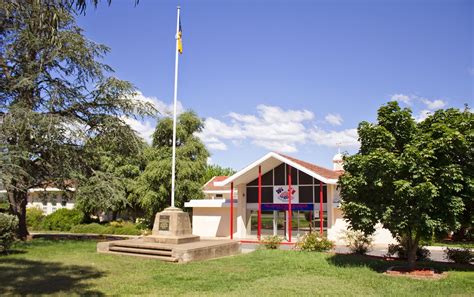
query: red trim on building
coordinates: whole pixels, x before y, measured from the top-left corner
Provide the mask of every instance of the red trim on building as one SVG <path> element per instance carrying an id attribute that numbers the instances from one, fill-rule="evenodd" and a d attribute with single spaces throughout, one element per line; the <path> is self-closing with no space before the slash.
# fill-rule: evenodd
<path id="1" fill-rule="evenodd" d="M 261 167 L 259 164 L 258 181 L 258 240 L 261 240 L 261 212 L 262 194 L 262 180 Z"/>
<path id="2" fill-rule="evenodd" d="M 265 242 L 264 241 L 256 240 L 241 240 L 238 242 L 243 243 L 248 243 L 261 244 L 265 244 Z M 294 245 L 297 243 L 287 242 L 281 242 L 278 244 L 283 245 Z"/>
<path id="3" fill-rule="evenodd" d="M 230 203 L 230 238 L 232 241 L 233 237 L 233 211 L 234 205 L 233 191 L 234 185 L 233 187 L 233 182 L 231 182 Z"/>
<path id="4" fill-rule="evenodd" d="M 321 181 L 320 182 L 320 209 L 319 213 L 320 219 L 320 234 L 323 235 L 323 224 L 324 220 L 323 215 L 323 185 Z"/>
<path id="5" fill-rule="evenodd" d="M 291 203 L 292 195 L 292 187 L 291 189 L 292 184 L 291 171 L 291 166 L 288 165 L 288 240 L 291 244 L 292 230 L 292 207 Z"/>

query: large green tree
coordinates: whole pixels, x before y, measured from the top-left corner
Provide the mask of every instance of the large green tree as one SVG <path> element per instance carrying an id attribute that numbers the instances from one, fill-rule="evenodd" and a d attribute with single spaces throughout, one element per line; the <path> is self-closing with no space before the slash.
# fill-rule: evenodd
<path id="1" fill-rule="evenodd" d="M 170 205 L 171 189 L 171 173 L 172 143 L 173 123 L 171 118 L 166 117 L 160 119 L 153 135 L 153 140 L 152 147 L 146 150 L 146 156 L 147 164 L 145 170 L 140 176 L 137 183 L 137 192 L 142 206 L 147 212 L 150 217 L 159 211 Z M 177 207 L 182 207 L 185 201 L 190 199 L 203 197 L 201 181 L 205 172 L 207 160 L 209 154 L 205 146 L 195 134 L 201 131 L 203 127 L 201 119 L 193 112 L 185 112 L 178 116 L 177 122 L 176 157 L 176 185 L 175 202 Z"/>
<path id="2" fill-rule="evenodd" d="M 473 175 L 474 119 L 473 114 L 466 108 L 463 112 L 456 109 L 439 110 L 420 123 L 415 122 L 409 109 L 401 109 L 397 102 L 390 102 L 380 108 L 378 112 L 377 123 L 361 122 L 358 128 L 359 139 L 361 146 L 358 153 L 344 158 L 344 174 L 339 178 L 344 216 L 353 228 L 368 233 L 372 233 L 376 224 L 380 223 L 391 232 L 393 236 L 405 243 L 408 250 L 408 261 L 412 267 L 415 262 L 417 249 L 421 239 L 431 238 L 436 231 L 445 231 L 458 229 L 463 220 L 472 220 Z"/>
<path id="3" fill-rule="evenodd" d="M 113 129 L 105 134 L 101 134 L 91 139 L 86 147 L 90 158 L 87 160 L 89 171 L 81 174 L 76 178 L 79 182 L 75 197 L 76 207 L 80 209 L 87 214 L 94 214 L 102 212 L 112 213 L 112 219 L 115 219 L 118 213 L 125 210 L 129 211 L 134 209 L 134 216 L 139 209 L 138 200 L 134 191 L 138 177 L 144 169 L 145 165 L 144 152 L 146 145 L 141 138 L 136 135 L 130 128 L 125 128 L 120 131 Z"/>
<path id="4" fill-rule="evenodd" d="M 70 1 L 55 1 L 26 0 L 22 1 L 0 1 L 0 108 L 3 118 L 0 128 L 0 160 L 1 178 L 8 193 L 11 210 L 19 219 L 19 237 L 25 238 L 27 234 L 25 215 L 28 189 L 42 185 L 46 182 L 53 183 L 59 187 L 66 187 L 62 182 L 80 173 L 90 171 L 88 164 L 90 139 L 102 134 L 111 135 L 106 131 L 117 131 L 112 135 L 125 135 L 130 130 L 121 117 L 132 116 L 155 112 L 151 105 L 133 100 L 135 91 L 132 84 L 107 75 L 112 69 L 99 61 L 109 50 L 106 46 L 94 43 L 84 37 L 82 31 L 75 23 L 73 6 Z"/>

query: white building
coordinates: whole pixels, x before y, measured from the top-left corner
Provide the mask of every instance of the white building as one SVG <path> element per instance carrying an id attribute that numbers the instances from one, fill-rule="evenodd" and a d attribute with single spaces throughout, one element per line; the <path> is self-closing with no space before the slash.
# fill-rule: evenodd
<path id="1" fill-rule="evenodd" d="M 202 187 L 207 199 L 193 200 L 185 203 L 185 207 L 191 207 L 193 211 L 193 234 L 205 237 L 224 237 L 243 240 L 258 240 L 268 235 L 279 235 L 285 237 L 287 241 L 295 242 L 297 238 L 310 230 L 317 231 L 327 234 L 328 238 L 339 243 L 343 243 L 341 239 L 343 231 L 347 229 L 347 224 L 343 218 L 340 206 L 340 198 L 337 183 L 339 175 L 343 173 L 342 168 L 342 155 L 338 154 L 333 159 L 334 166 L 332 170 L 274 152 L 270 152 L 258 160 L 229 177 L 215 177 Z M 395 242 L 388 230 L 378 227 L 374 235 L 376 244 L 382 244 Z"/>
<path id="2" fill-rule="evenodd" d="M 74 196 L 75 188 L 71 187 L 67 189 L 67 191 L 51 186 L 47 186 L 43 188 L 32 188 L 28 190 L 28 198 L 26 207 L 29 208 L 35 207 L 43 210 L 44 214 L 48 215 L 61 208 L 74 209 Z M 6 190 L 0 190 L 0 194 L 1 193 L 7 194 Z"/>

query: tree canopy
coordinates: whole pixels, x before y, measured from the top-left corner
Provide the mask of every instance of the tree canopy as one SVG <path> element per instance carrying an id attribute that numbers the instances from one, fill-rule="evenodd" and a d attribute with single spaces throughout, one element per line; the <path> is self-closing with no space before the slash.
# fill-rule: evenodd
<path id="1" fill-rule="evenodd" d="M 3 115 L 3 120 L 0 124 L 0 154 L 1 177 L 8 194 L 12 212 L 19 217 L 19 235 L 23 238 L 27 235 L 25 216 L 28 188 L 41 185 L 46 181 L 64 187 L 63 182 L 79 173 L 90 172 L 88 159 L 91 149 L 87 147 L 97 143 L 89 140 L 99 135 L 126 142 L 132 138 L 131 130 L 123 120 L 125 116 L 133 117 L 156 112 L 152 105 L 134 99 L 135 89 L 131 84 L 110 75 L 111 67 L 99 61 L 109 51 L 108 47 L 91 41 L 85 38 L 81 29 L 77 26 L 73 15 L 75 12 L 69 1 L 4 1 L 0 2 L 0 68 L 0 111 Z"/>
<path id="2" fill-rule="evenodd" d="M 339 180 L 344 216 L 349 222 L 352 228 L 369 233 L 375 232 L 375 225 L 379 222 L 397 238 L 407 240 L 409 261 L 413 265 L 420 239 L 431 238 L 436 231 L 454 230 L 460 227 L 461 222 L 468 220 L 472 223 L 474 188 L 473 174 L 474 118 L 469 109 L 462 111 L 455 109 L 439 110 L 420 123 L 415 123 L 410 109 L 401 109 L 397 102 L 390 102 L 379 109 L 376 124 L 365 122 L 359 123 L 358 132 L 361 146 L 357 154 L 344 157 L 344 173 Z"/>
<path id="3" fill-rule="evenodd" d="M 145 170 L 138 179 L 136 192 L 142 206 L 150 216 L 170 205 L 171 189 L 171 172 L 172 144 L 173 122 L 171 118 L 165 117 L 159 120 L 153 136 L 153 140 L 152 147 L 145 150 L 145 156 L 147 163 Z M 176 160 L 176 185 L 175 202 L 177 207 L 182 207 L 185 201 L 190 199 L 202 197 L 201 182 L 206 169 L 207 160 L 209 154 L 205 146 L 195 134 L 201 131 L 203 127 L 202 121 L 195 113 L 187 111 L 181 114 L 177 117 Z"/>
<path id="4" fill-rule="evenodd" d="M 225 168 L 220 166 L 216 164 L 206 165 L 206 169 L 202 179 L 201 180 L 201 184 L 203 185 L 207 182 L 212 178 L 216 176 L 229 176 L 233 175 L 236 171 L 234 169 L 230 168 Z"/>

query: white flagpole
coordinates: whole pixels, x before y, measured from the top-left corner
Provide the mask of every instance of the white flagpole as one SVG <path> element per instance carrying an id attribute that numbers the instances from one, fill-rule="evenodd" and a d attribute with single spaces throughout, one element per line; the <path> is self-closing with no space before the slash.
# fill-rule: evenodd
<path id="1" fill-rule="evenodd" d="M 178 5 L 177 10 L 177 15 L 176 36 L 175 69 L 174 92 L 173 120 L 173 132 L 172 155 L 172 178 L 171 182 L 172 186 L 171 195 L 171 207 L 175 207 L 175 181 L 176 159 L 176 137 L 177 105 L 177 101 L 178 79 L 178 63 L 179 59 L 178 44 L 179 25 L 180 15 L 180 8 Z"/>

